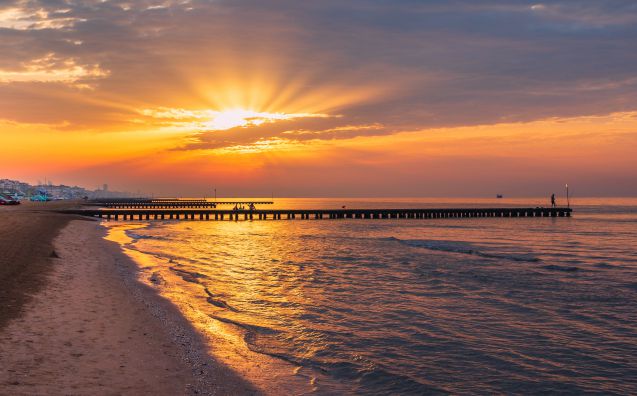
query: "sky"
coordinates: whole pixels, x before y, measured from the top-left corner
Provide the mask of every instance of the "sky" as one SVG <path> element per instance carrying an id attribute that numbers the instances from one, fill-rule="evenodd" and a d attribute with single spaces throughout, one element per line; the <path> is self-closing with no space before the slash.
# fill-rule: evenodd
<path id="1" fill-rule="evenodd" d="M 43 179 L 95 188 L 107 182 L 111 189 L 157 195 L 210 196 L 214 187 L 221 196 L 480 196 L 545 196 L 553 192 L 561 194 L 567 182 L 575 196 L 637 196 L 637 2 L 612 0 L 501 1 L 355 0 L 162 0 L 0 0 L 0 177 L 36 182 Z"/>

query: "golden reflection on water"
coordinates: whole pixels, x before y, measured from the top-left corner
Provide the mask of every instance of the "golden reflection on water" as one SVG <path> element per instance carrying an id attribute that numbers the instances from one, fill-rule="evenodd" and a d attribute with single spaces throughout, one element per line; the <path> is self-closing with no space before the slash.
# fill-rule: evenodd
<path id="1" fill-rule="evenodd" d="M 118 243 L 129 257 L 139 266 L 138 281 L 154 289 L 162 296 L 172 302 L 208 343 L 210 355 L 238 372 L 248 381 L 267 394 L 303 393 L 315 390 L 316 373 L 308 372 L 301 367 L 267 355 L 251 351 L 245 341 L 245 331 L 239 327 L 211 318 L 215 309 L 206 301 L 203 286 L 186 281 L 169 270 L 173 263 L 127 247 L 135 241 L 125 233 L 143 228 L 144 224 L 103 224 L 107 225 L 108 232 L 105 239 Z M 241 281 L 227 286 L 234 287 L 239 284 L 239 289 L 232 290 L 232 295 L 244 295 L 246 300 L 258 301 L 262 298 L 260 285 L 276 280 L 261 271 L 243 274 L 233 270 L 232 265 L 214 268 L 224 276 L 235 278 L 241 276 Z M 179 244 L 175 244 L 175 255 L 181 257 L 189 256 L 192 251 L 179 252 L 185 248 Z M 253 318 L 253 325 L 267 328 L 272 323 L 263 323 Z M 217 284 L 215 295 L 226 296 L 230 292 L 218 289 L 221 284 Z M 244 247 L 247 259 L 253 247 L 247 242 Z M 278 295 L 285 301 L 287 293 L 282 292 Z M 302 295 L 300 290 L 296 295 Z M 206 249 L 205 243 L 201 248 Z"/>

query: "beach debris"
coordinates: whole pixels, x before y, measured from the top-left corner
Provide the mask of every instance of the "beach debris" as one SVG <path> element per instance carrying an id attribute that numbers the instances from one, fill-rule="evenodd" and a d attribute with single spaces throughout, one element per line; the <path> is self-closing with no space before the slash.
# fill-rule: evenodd
<path id="1" fill-rule="evenodd" d="M 50 254 L 49 257 L 54 258 L 60 258 L 60 257 L 56 252 L 54 249 Z"/>

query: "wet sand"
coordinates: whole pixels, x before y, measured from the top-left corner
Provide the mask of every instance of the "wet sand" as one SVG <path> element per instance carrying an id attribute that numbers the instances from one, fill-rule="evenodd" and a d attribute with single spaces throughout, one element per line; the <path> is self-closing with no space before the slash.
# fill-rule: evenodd
<path id="1" fill-rule="evenodd" d="M 102 239 L 104 230 L 95 222 L 60 215 L 28 206 L 0 211 L 1 286 L 3 303 L 0 333 L 0 394 L 28 395 L 37 394 L 142 394 L 165 395 L 196 394 L 256 394 L 255 390 L 238 375 L 206 354 L 203 342 L 171 303 L 157 296 L 153 291 L 135 280 L 135 264 L 123 254 L 117 245 Z"/>

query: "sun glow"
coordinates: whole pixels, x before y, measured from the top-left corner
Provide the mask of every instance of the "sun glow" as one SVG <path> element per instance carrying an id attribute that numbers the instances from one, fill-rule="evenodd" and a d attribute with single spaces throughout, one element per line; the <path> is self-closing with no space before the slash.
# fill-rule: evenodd
<path id="1" fill-rule="evenodd" d="M 321 118 L 334 117 L 327 114 L 317 113 L 281 113 L 261 112 L 238 108 L 222 110 L 193 110 L 166 108 L 160 108 L 156 109 L 145 109 L 140 112 L 142 115 L 157 119 L 163 120 L 171 126 L 176 126 L 199 131 L 214 130 L 226 130 L 238 127 L 258 126 L 264 123 L 268 123 L 285 120 L 290 120 L 300 118 Z"/>
<path id="2" fill-rule="evenodd" d="M 236 109 L 234 110 L 228 110 L 217 113 L 212 120 L 205 123 L 207 125 L 212 129 L 217 130 L 223 130 L 238 127 L 244 127 L 252 123 L 257 125 L 265 122 L 265 118 L 261 118 L 255 119 L 256 114 L 240 109 Z"/>
<path id="3" fill-rule="evenodd" d="M 231 109 L 222 111 L 216 112 L 210 121 L 204 122 L 208 129 L 215 130 L 224 130 L 239 127 L 243 127 L 255 125 L 260 125 L 267 122 L 273 122 L 281 120 L 288 120 L 296 118 L 313 117 L 325 117 L 328 115 L 322 114 L 311 114 L 307 113 L 299 114 L 272 113 L 264 112 L 259 112 L 242 109 Z"/>

